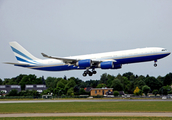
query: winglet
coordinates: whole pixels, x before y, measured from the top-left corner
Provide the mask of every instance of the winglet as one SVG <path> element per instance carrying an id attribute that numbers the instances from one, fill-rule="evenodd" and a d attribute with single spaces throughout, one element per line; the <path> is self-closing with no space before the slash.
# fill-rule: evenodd
<path id="1" fill-rule="evenodd" d="M 43 53 L 41 53 L 43 57 L 49 57 L 49 56 Z"/>

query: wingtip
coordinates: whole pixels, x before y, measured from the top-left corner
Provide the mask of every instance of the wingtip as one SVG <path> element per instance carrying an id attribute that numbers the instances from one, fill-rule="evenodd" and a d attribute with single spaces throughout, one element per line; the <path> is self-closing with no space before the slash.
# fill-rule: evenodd
<path id="1" fill-rule="evenodd" d="M 41 53 L 43 57 L 47 57 L 49 56 L 43 53 Z"/>

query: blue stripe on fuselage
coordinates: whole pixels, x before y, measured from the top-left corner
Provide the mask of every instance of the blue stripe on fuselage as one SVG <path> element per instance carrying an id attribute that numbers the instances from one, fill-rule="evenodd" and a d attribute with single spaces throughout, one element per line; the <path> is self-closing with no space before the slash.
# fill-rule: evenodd
<path id="1" fill-rule="evenodd" d="M 31 68 L 34 69 L 47 71 L 63 71 L 68 70 L 81 69 L 86 69 L 84 68 L 79 68 L 75 66 L 71 65 L 72 66 L 64 65 L 62 66 L 55 66 L 45 67 L 41 67 L 35 68 L 37 67 Z"/>
<path id="2" fill-rule="evenodd" d="M 51 66 L 41 66 L 31 65 L 33 66 L 29 65 L 14 65 L 17 66 L 24 67 L 33 69 L 37 70 L 50 71 L 62 71 L 69 70 L 82 69 L 86 69 L 84 68 L 79 68 L 73 65 L 67 66 L 69 65 L 65 65 L 55 66 L 57 65 Z"/>

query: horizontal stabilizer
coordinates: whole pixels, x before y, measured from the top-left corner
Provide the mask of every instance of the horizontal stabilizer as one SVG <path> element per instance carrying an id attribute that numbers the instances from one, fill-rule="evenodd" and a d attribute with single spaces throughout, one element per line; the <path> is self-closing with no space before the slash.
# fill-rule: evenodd
<path id="1" fill-rule="evenodd" d="M 4 64 L 8 64 L 17 65 L 30 65 L 30 64 L 18 63 L 5 62 L 4 63 Z"/>

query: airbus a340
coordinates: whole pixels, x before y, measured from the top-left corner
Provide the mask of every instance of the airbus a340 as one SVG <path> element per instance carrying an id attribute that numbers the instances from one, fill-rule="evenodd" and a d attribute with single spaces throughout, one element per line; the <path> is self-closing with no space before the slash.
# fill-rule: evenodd
<path id="1" fill-rule="evenodd" d="M 98 73 L 94 70 L 97 68 L 106 69 L 118 69 L 122 68 L 122 65 L 132 63 L 145 62 L 150 61 L 154 61 L 154 65 L 156 68 L 157 64 L 156 63 L 158 59 L 164 58 L 165 57 L 169 55 L 171 53 L 164 48 L 156 47 L 140 48 L 128 50 L 118 51 L 109 52 L 93 54 L 81 55 L 77 56 L 63 57 L 55 57 L 47 55 L 43 53 L 41 54 L 45 57 L 49 59 L 39 59 L 35 57 L 31 54 L 29 52 L 16 42 L 10 42 L 10 45 L 14 53 L 16 58 L 19 62 L 17 63 L 6 62 L 6 64 L 14 64 L 12 65 L 28 68 L 39 70 L 50 71 L 60 71 L 84 69 L 85 70 L 83 74 L 83 76 L 88 76 L 86 75 L 93 76 L 91 75 Z"/>

